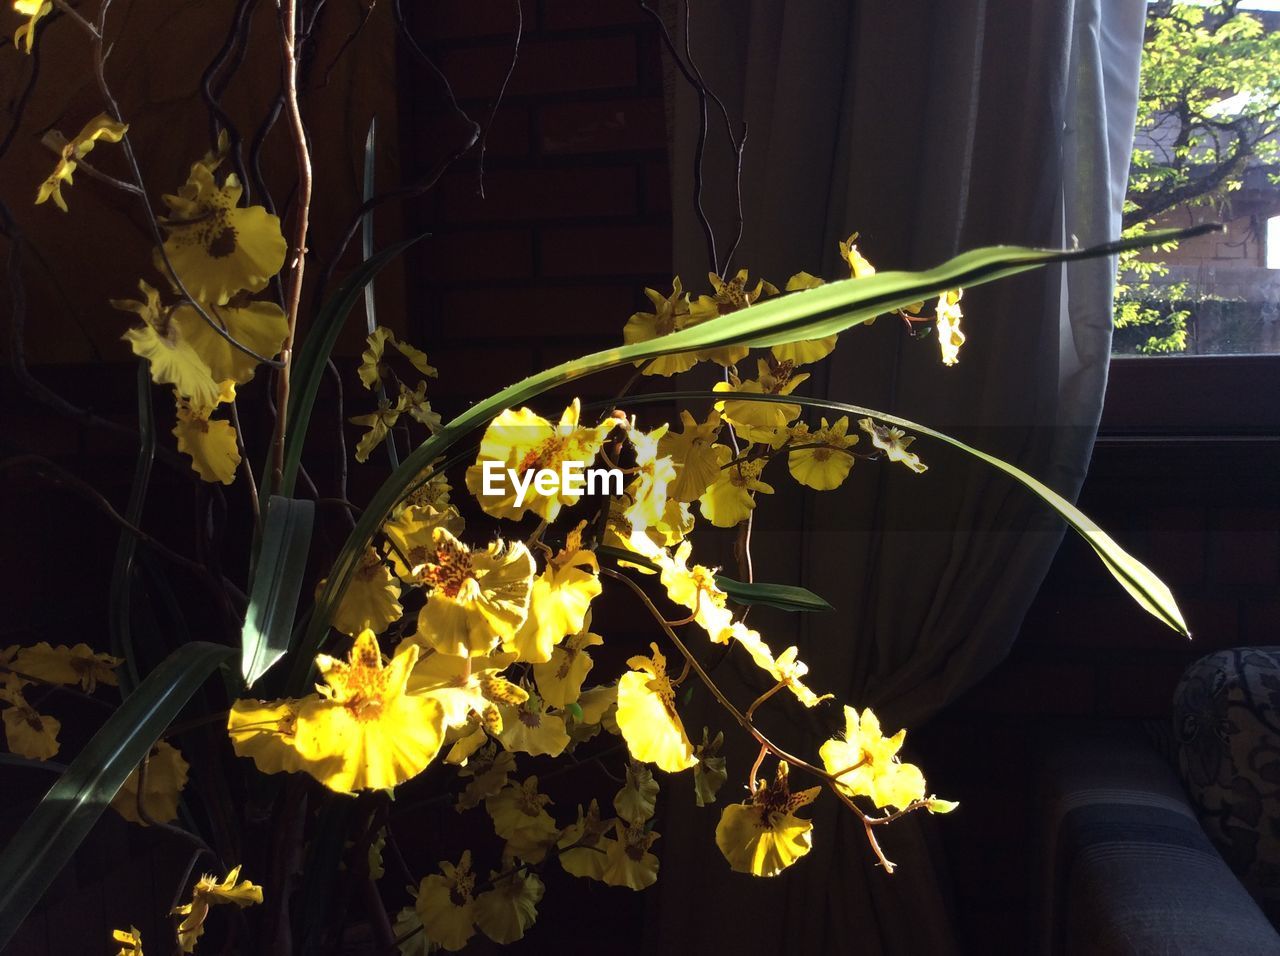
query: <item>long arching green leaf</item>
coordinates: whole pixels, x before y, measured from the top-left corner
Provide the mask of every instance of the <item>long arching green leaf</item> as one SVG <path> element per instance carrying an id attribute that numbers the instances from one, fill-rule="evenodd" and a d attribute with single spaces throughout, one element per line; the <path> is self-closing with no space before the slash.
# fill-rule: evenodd
<path id="1" fill-rule="evenodd" d="M 299 692 L 306 686 L 311 661 L 326 633 L 334 609 L 358 560 L 387 515 L 421 473 L 454 444 L 505 409 L 526 402 L 555 387 L 610 368 L 669 354 L 736 344 L 758 347 L 827 336 L 956 287 L 968 288 L 1053 263 L 1101 257 L 1221 228 L 1211 224 L 1188 230 L 1166 230 L 1085 249 L 1041 250 L 1009 246 L 989 247 L 966 252 L 932 269 L 919 272 L 882 272 L 868 277 L 833 282 L 813 289 L 787 294 L 664 336 L 593 353 L 532 375 L 476 404 L 445 425 L 411 453 L 375 494 L 341 549 L 321 591 L 291 670 L 290 691 Z"/>
<path id="2" fill-rule="evenodd" d="M 125 661 L 119 676 L 121 694 L 128 693 L 138 682 L 139 672 L 132 637 L 132 598 L 134 583 L 134 559 L 137 548 L 137 537 L 130 529 L 121 531 L 115 554 L 108 598 L 111 653 Z M 137 371 L 137 394 L 139 445 L 125 519 L 132 528 L 139 528 L 150 478 L 156 445 L 149 364 L 140 362 Z"/>
<path id="3" fill-rule="evenodd" d="M 1146 566 L 1126 552 L 1091 519 L 1061 495 L 1021 469 L 935 429 L 885 412 L 845 402 L 796 396 L 751 395 L 736 393 L 733 400 L 789 403 L 822 410 L 867 417 L 939 440 L 981 460 L 1014 478 L 1052 507 L 1066 522 L 1088 542 L 1111 573 L 1140 606 L 1182 635 L 1191 636 L 1170 589 Z M 708 391 L 683 391 L 630 396 L 628 404 L 642 404 L 689 399 L 724 400 L 724 394 Z"/>
<path id="4" fill-rule="evenodd" d="M 250 687 L 287 652 L 308 558 L 314 515 L 314 502 L 277 496 L 269 498 L 262 536 L 241 637 L 242 650 L 241 671 L 246 687 Z"/>
<path id="5" fill-rule="evenodd" d="M 52 787 L 0 855 L 0 950 L 4 949 L 27 915 L 74 853 L 108 804 L 204 680 L 234 653 L 232 648 L 198 641 L 179 647 L 144 679 L 103 724 Z"/>

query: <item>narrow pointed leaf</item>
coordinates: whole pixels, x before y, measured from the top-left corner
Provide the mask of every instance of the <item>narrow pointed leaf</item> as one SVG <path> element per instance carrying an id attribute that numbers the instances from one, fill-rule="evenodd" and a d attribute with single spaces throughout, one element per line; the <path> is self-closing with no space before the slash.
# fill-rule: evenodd
<path id="1" fill-rule="evenodd" d="M 312 410 L 328 360 L 345 322 L 356 302 L 360 300 L 365 286 L 389 263 L 424 236 L 425 234 L 395 244 L 361 263 L 343 282 L 324 305 L 303 339 L 292 364 L 290 398 L 287 413 L 284 470 L 281 488 L 270 488 L 270 469 L 264 470 L 264 483 L 268 492 L 291 495 L 295 482 Z"/>
<path id="2" fill-rule="evenodd" d="M 481 401 L 446 424 L 415 450 L 377 491 L 342 548 L 320 594 L 289 680 L 294 693 L 306 686 L 311 660 L 327 632 L 330 619 L 361 554 L 409 485 L 449 448 L 502 411 L 528 401 L 557 386 L 609 368 L 665 355 L 732 344 L 763 346 L 827 336 L 956 287 L 967 288 L 1053 263 L 1108 256 L 1222 228 L 1211 224 L 1187 230 L 1166 230 L 1085 249 L 1040 250 L 1009 246 L 989 247 L 964 253 L 935 268 L 921 272 L 884 272 L 868 277 L 833 282 L 814 289 L 783 295 L 671 334 L 590 354 L 535 374 Z"/>
<path id="3" fill-rule="evenodd" d="M 362 201 L 367 204 L 375 194 L 376 141 L 377 133 L 376 116 L 370 120 L 365 145 L 362 190 Z M 372 259 L 374 242 L 373 209 L 363 215 L 361 226 L 362 253 L 365 260 Z M 364 300 L 367 331 L 372 334 L 377 326 L 375 294 L 374 283 L 372 279 L 364 286 Z M 384 442 L 392 471 L 400 465 L 394 430 L 388 429 Z M 379 381 L 377 388 L 377 396 L 380 404 L 387 401 L 385 385 Z"/>
<path id="4" fill-rule="evenodd" d="M 232 648 L 198 641 L 179 647 L 142 681 L 105 722 L 57 780 L 0 855 L 0 951 L 5 948 L 25 918 L 74 853 L 134 768 L 138 766 L 204 680 L 234 653 Z"/>
<path id="5" fill-rule="evenodd" d="M 137 547 L 137 537 L 133 531 L 125 529 L 121 533 L 116 549 L 108 598 L 111 653 L 125 661 L 119 676 L 121 694 L 128 693 L 138 683 L 138 668 L 133 643 L 131 608 L 134 582 L 134 559 Z M 132 528 L 140 527 L 156 446 L 149 365 L 144 362 L 137 365 L 137 394 L 139 445 L 125 519 Z"/>
<path id="6" fill-rule="evenodd" d="M 1141 607 L 1184 636 L 1192 636 L 1168 586 L 1146 566 L 1125 551 L 1091 519 L 1061 495 L 1021 469 L 930 427 L 877 410 L 844 402 L 793 395 L 780 396 L 734 393 L 733 400 L 792 403 L 805 407 L 867 417 L 939 440 L 981 460 L 1016 479 L 1050 506 L 1078 533 L 1090 544 L 1110 572 Z M 628 397 L 630 404 L 643 404 L 693 398 L 723 400 L 724 392 L 670 392 Z"/>
<path id="7" fill-rule="evenodd" d="M 307 562 L 314 518 L 314 501 L 273 496 L 269 502 L 242 635 L 242 653 L 241 670 L 246 687 L 251 687 L 288 649 Z"/>
<path id="8" fill-rule="evenodd" d="M 734 602 L 745 605 L 765 605 L 787 611 L 809 612 L 833 611 L 833 606 L 820 596 L 803 587 L 762 582 L 744 582 L 716 574 L 715 582 Z"/>

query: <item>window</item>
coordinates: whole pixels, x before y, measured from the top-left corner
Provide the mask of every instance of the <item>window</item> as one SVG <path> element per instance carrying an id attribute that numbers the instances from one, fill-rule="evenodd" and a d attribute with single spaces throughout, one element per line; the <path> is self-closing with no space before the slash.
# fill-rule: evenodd
<path id="1" fill-rule="evenodd" d="M 1225 223 L 1227 231 L 1122 258 L 1117 291 L 1114 354 L 1132 356 L 1280 354 L 1280 1 L 1160 0 L 1149 5 L 1136 136 L 1125 214 L 1125 234 L 1213 221 Z M 1189 83 L 1186 63 L 1198 64 Z"/>

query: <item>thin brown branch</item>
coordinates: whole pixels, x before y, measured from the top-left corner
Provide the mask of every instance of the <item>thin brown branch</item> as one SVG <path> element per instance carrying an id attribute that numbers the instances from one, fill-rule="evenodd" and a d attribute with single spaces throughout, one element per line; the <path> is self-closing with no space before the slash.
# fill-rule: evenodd
<path id="1" fill-rule="evenodd" d="M 280 8 L 284 105 L 294 147 L 297 181 L 292 249 L 294 256 L 286 298 L 287 333 L 281 348 L 282 363 L 277 377 L 276 425 L 271 447 L 273 488 L 282 487 L 293 344 L 301 302 L 305 267 L 306 245 L 313 183 L 310 154 L 298 98 L 298 66 L 296 36 L 298 19 L 297 0 L 282 0 Z"/>

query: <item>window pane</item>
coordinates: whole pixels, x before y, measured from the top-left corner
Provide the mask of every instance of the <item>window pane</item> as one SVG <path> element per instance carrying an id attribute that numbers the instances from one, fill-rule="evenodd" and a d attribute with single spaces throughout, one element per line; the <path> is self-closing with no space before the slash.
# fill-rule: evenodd
<path id="1" fill-rule="evenodd" d="M 1149 4 L 1136 138 L 1125 213 L 1125 234 L 1212 221 L 1226 223 L 1228 232 L 1199 237 L 1173 247 L 1122 257 L 1118 280 L 1114 353 L 1123 355 L 1280 354 L 1280 2 L 1162 0 Z"/>

